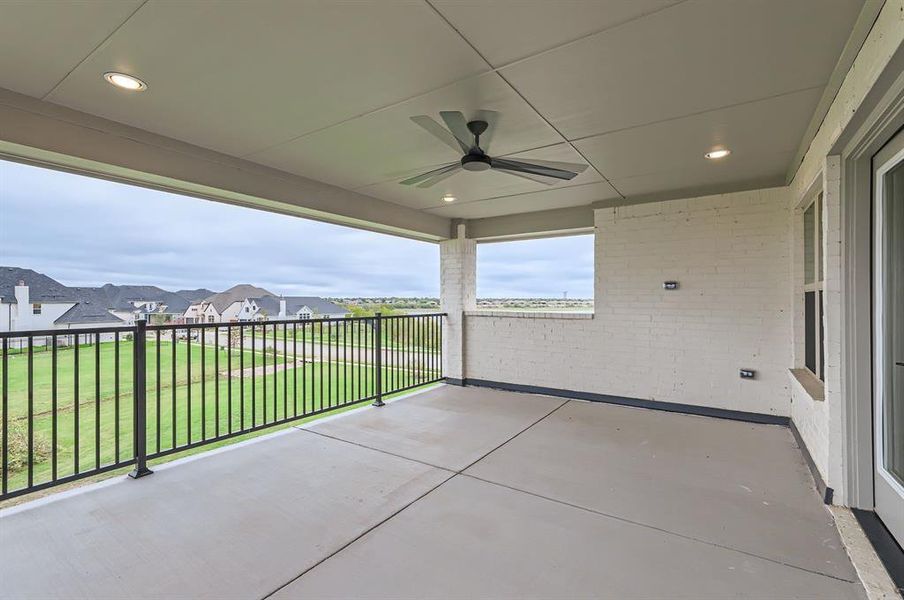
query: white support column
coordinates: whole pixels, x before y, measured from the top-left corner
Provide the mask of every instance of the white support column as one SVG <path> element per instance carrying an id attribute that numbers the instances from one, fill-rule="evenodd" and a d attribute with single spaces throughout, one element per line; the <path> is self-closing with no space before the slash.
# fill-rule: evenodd
<path id="1" fill-rule="evenodd" d="M 462 383 L 465 377 L 464 328 L 465 311 L 476 309 L 476 240 L 465 238 L 464 225 L 458 225 L 458 238 L 446 240 L 440 243 L 441 309 L 446 315 L 443 341 L 444 373 L 450 383 Z"/>
<path id="2" fill-rule="evenodd" d="M 828 469 L 826 484 L 836 491 L 835 503 L 844 505 L 847 501 L 844 492 L 843 476 L 844 470 L 843 442 L 844 402 L 844 370 L 842 362 L 842 338 L 841 289 L 843 277 L 841 217 L 841 158 L 835 154 L 825 157 L 823 173 L 823 251 L 825 259 L 824 288 L 824 345 L 825 399 L 828 410 Z"/>

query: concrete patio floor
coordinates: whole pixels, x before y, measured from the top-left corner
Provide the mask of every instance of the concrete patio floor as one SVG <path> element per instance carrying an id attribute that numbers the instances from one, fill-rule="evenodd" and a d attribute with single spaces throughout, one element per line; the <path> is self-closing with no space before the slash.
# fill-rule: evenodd
<path id="1" fill-rule="evenodd" d="M 0 516 L 0 595 L 4 598 L 250 598 L 663 597 L 866 598 L 828 512 L 822 504 L 791 434 L 786 428 L 473 388 L 442 386 L 376 408 L 367 408 L 163 468 L 150 477 L 107 484 L 9 509 Z"/>

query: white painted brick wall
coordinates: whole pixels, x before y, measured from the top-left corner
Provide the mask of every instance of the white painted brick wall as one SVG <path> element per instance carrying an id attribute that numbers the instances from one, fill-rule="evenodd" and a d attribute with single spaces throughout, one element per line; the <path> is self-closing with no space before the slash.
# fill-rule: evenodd
<path id="1" fill-rule="evenodd" d="M 842 281 L 843 277 L 841 208 L 842 194 L 840 157 L 828 154 L 846 128 L 891 58 L 904 42 L 904 0 L 887 0 L 836 96 L 790 185 L 789 207 L 798 206 L 817 180 L 824 193 L 825 311 L 825 402 L 814 401 L 794 382 L 792 386 L 792 418 L 827 485 L 835 490 L 835 502 L 842 505 L 847 503 L 844 469 L 845 367 L 842 361 Z M 796 345 L 802 348 L 802 307 L 795 316 L 793 329 Z M 803 362 L 801 358 L 795 361 L 799 367 Z"/>
<path id="2" fill-rule="evenodd" d="M 793 375 L 789 374 L 789 379 L 791 387 L 791 417 L 823 479 L 826 484 L 832 487 L 828 482 L 829 462 L 829 433 L 828 422 L 829 414 L 827 401 L 821 400 L 814 400 Z"/>
<path id="3" fill-rule="evenodd" d="M 791 362 L 789 215 L 786 187 L 608 209 L 596 210 L 595 317 L 591 320 L 469 315 L 465 325 L 467 377 L 781 415 L 789 415 L 789 383 L 786 372 Z M 737 371 L 742 367 L 758 370 L 757 380 L 740 380 Z M 661 289 L 664 280 L 679 280 L 680 288 L 674 292 Z"/>
<path id="4" fill-rule="evenodd" d="M 444 375 L 458 380 L 464 378 L 463 349 L 463 326 L 464 312 L 476 309 L 476 240 L 457 238 L 440 242 L 441 311 L 447 314 L 443 338 Z"/>

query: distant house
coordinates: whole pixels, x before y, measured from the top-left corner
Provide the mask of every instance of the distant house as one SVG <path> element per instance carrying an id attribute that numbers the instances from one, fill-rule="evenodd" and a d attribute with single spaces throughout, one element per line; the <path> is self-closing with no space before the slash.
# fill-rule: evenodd
<path id="1" fill-rule="evenodd" d="M 286 305 L 283 313 L 290 319 L 329 318 L 339 318 L 347 316 L 349 312 L 346 308 L 335 303 L 319 297 L 290 297 L 283 298 Z"/>
<path id="2" fill-rule="evenodd" d="M 200 318 L 205 304 L 201 302 L 192 302 L 183 314 L 178 320 L 179 323 L 187 323 L 189 324 L 201 322 Z"/>
<path id="3" fill-rule="evenodd" d="M 243 302 L 239 315 L 239 320 L 244 321 L 253 321 L 275 320 L 279 318 L 280 310 L 280 305 L 279 300 L 274 294 L 253 298 L 246 298 Z"/>
<path id="4" fill-rule="evenodd" d="M 344 307 L 319 297 L 277 297 L 272 295 L 256 298 L 250 298 L 246 299 L 241 312 L 242 320 L 298 320 L 316 318 L 340 318 L 345 316 L 349 313 Z"/>
<path id="5" fill-rule="evenodd" d="M 175 322 L 188 324 L 206 322 L 220 322 L 220 315 L 206 300 L 211 297 L 216 295 L 216 292 L 203 288 L 189 290 L 180 290 L 175 293 L 189 301 L 188 304 L 181 315 L 175 317 Z M 209 321 L 210 317 L 214 320 Z"/>
<path id="6" fill-rule="evenodd" d="M 89 327 L 126 325 L 125 321 L 111 312 L 106 294 L 99 288 L 68 287 L 47 276 L 29 269 L 0 266 L 0 331 L 48 330 L 53 329 L 75 329 Z"/>
<path id="7" fill-rule="evenodd" d="M 106 295 L 111 312 L 129 324 L 134 324 L 135 319 L 144 319 L 150 322 L 153 318 L 163 322 L 169 322 L 183 315 L 190 305 L 190 301 L 179 294 L 153 286 L 124 285 L 120 286 L 107 284 L 99 289 Z"/>
<path id="8" fill-rule="evenodd" d="M 191 299 L 178 293 L 147 285 L 119 285 L 107 284 L 99 288 L 66 286 L 43 274 L 19 267 L 0 267 L 0 331 L 44 330 L 49 329 L 73 329 L 88 327 L 133 325 L 138 318 L 151 322 L 169 322 L 182 320 L 193 306 Z M 196 322 L 217 322 L 221 314 L 211 305 L 204 305 L 204 310 Z M 215 296 L 209 289 L 182 291 L 192 297 L 200 293 Z"/>
<path id="9" fill-rule="evenodd" d="M 319 297 L 280 297 L 262 288 L 246 284 L 240 284 L 220 293 L 212 295 L 202 300 L 194 302 L 187 308 L 182 317 L 182 322 L 189 324 L 196 323 L 263 321 L 320 318 L 337 318 L 346 316 L 348 312 L 344 307 Z"/>
<path id="10" fill-rule="evenodd" d="M 200 301 L 193 302 L 186 310 L 183 315 L 183 322 L 188 324 L 197 323 L 232 322 L 242 320 L 241 315 L 245 300 L 249 298 L 274 295 L 267 290 L 247 284 L 239 284 L 222 292 L 214 294 Z"/>
<path id="11" fill-rule="evenodd" d="M 96 326 L 115 326 L 132 325 L 138 320 L 192 324 L 344 317 L 349 312 L 339 305 L 319 297 L 279 297 L 265 289 L 242 283 L 217 294 L 205 289 L 170 291 L 147 285 L 120 285 L 106 284 L 99 288 L 66 286 L 43 274 L 17 267 L 0 267 L 0 331 L 73 329 Z M 208 294 L 199 300 L 201 294 Z"/>

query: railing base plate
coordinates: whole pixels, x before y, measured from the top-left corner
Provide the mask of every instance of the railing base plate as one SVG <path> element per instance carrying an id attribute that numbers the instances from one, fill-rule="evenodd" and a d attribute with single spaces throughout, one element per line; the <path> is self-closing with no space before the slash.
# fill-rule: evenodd
<path id="1" fill-rule="evenodd" d="M 131 471 L 128 475 L 130 478 L 137 479 L 149 475 L 154 472 L 146 467 L 142 469 L 137 468 Z"/>

